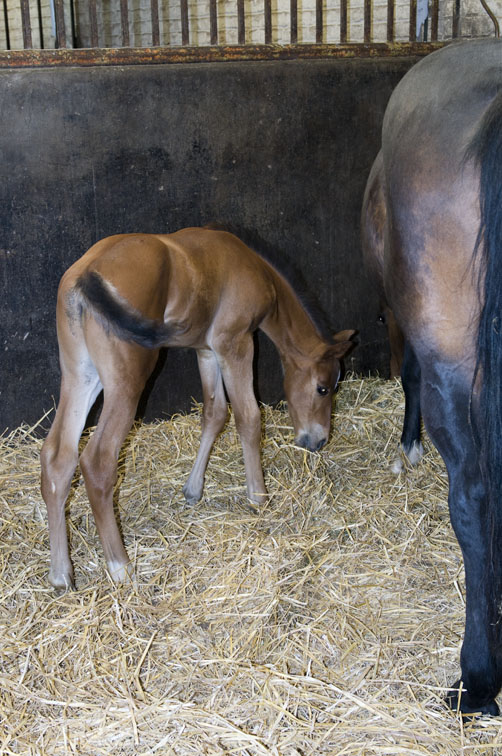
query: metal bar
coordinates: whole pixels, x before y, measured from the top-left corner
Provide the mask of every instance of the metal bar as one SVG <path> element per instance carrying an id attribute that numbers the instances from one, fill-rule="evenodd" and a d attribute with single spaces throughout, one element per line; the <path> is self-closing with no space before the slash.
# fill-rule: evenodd
<path id="1" fill-rule="evenodd" d="M 99 37 L 98 30 L 97 15 L 96 0 L 89 0 L 89 11 L 90 33 L 90 40 L 92 48 L 97 48 L 99 45 Z"/>
<path id="2" fill-rule="evenodd" d="M 303 59 L 307 60 L 392 58 L 407 56 L 424 56 L 443 47 L 449 43 L 397 42 L 393 44 L 387 43 L 364 44 L 278 45 L 242 45 L 183 47 L 88 49 L 30 50 L 0 50 L 0 69 L 81 66 L 96 66 L 193 63 L 212 62 L 224 63 L 232 61 L 290 60 Z"/>
<path id="3" fill-rule="evenodd" d="M 159 11 L 158 0 L 151 0 L 151 11 L 152 33 L 152 46 L 155 47 L 160 45 L 160 38 L 159 15 Z"/>
<path id="4" fill-rule="evenodd" d="M 217 0 L 210 0 L 209 6 L 210 20 L 210 44 L 215 46 L 218 42 L 218 30 L 217 7 Z"/>
<path id="5" fill-rule="evenodd" d="M 323 0 L 316 0 L 316 43 L 318 44 L 322 43 L 323 39 Z"/>
<path id="6" fill-rule="evenodd" d="M 438 38 L 439 14 L 439 0 L 433 0 L 432 5 L 431 30 L 431 41 L 437 42 Z"/>
<path id="7" fill-rule="evenodd" d="M 347 42 L 348 13 L 348 0 L 341 0 L 340 5 L 340 40 L 341 44 L 346 44 Z"/>
<path id="8" fill-rule="evenodd" d="M 44 45 L 43 22 L 42 15 L 41 0 L 37 0 L 38 27 L 39 38 L 40 44 L 40 48 L 43 49 L 45 45 Z"/>
<path id="9" fill-rule="evenodd" d="M 245 13 L 244 0 L 237 0 L 238 31 L 238 45 L 245 45 Z"/>
<path id="10" fill-rule="evenodd" d="M 189 44 L 189 27 L 188 4 L 188 0 L 180 0 L 181 22 L 182 44 L 184 46 Z"/>
<path id="11" fill-rule="evenodd" d="M 270 44 L 272 41 L 272 23 L 271 4 L 271 0 L 264 0 L 264 30 L 265 44 Z"/>
<path id="12" fill-rule="evenodd" d="M 452 35 L 453 39 L 458 38 L 460 33 L 460 0 L 455 0 L 453 8 L 452 29 Z"/>
<path id="13" fill-rule="evenodd" d="M 10 51 L 10 35 L 9 22 L 7 8 L 7 0 L 3 0 L 3 7 L 4 25 L 6 40 L 6 49 Z"/>
<path id="14" fill-rule="evenodd" d="M 394 31 L 395 9 L 395 4 L 394 0 L 387 0 L 387 41 L 392 43 L 394 40 Z M 439 2 L 439 0 L 436 1 Z"/>
<path id="15" fill-rule="evenodd" d="M 485 11 L 489 16 L 494 26 L 494 31 L 495 37 L 500 38 L 500 26 L 497 18 L 485 0 L 480 0 L 482 6 Z"/>
<path id="16" fill-rule="evenodd" d="M 410 42 L 416 41 L 417 37 L 417 0 L 410 0 L 410 7 L 409 30 L 409 38 Z"/>
<path id="17" fill-rule="evenodd" d="M 291 44 L 296 44 L 298 40 L 298 0 L 290 0 L 290 40 Z"/>
<path id="18" fill-rule="evenodd" d="M 372 0 L 364 0 L 364 42 L 368 45 L 371 41 L 371 32 L 372 10 Z"/>
<path id="19" fill-rule="evenodd" d="M 122 33 L 122 47 L 129 47 L 130 45 L 129 20 L 128 1 L 126 0 L 120 0 L 121 29 Z"/>
<path id="20" fill-rule="evenodd" d="M 22 25 L 23 43 L 24 49 L 33 49 L 32 39 L 29 0 L 21 0 L 21 13 Z"/>
<path id="21" fill-rule="evenodd" d="M 70 2 L 70 15 L 71 37 L 71 47 L 77 47 L 76 29 L 75 12 L 75 7 L 74 2 Z"/>
<path id="22" fill-rule="evenodd" d="M 54 0 L 55 21 L 56 27 L 56 48 L 67 48 L 66 35 L 66 31 L 64 13 L 64 5 L 63 0 Z"/>

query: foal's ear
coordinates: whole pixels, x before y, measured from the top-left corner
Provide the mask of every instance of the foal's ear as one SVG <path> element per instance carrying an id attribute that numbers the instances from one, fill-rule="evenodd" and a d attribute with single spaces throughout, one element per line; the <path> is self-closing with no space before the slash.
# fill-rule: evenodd
<path id="1" fill-rule="evenodd" d="M 334 334 L 333 339 L 334 342 L 330 349 L 331 354 L 335 357 L 339 359 L 345 356 L 355 345 L 351 339 L 358 332 L 355 330 L 344 330 Z"/>

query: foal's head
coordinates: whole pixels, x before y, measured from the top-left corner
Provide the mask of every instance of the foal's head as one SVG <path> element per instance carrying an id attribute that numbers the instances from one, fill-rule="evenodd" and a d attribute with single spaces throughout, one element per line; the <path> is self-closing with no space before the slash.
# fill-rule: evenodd
<path id="1" fill-rule="evenodd" d="M 318 451 L 327 442 L 330 430 L 332 403 L 332 396 L 340 377 L 340 361 L 353 345 L 350 339 L 356 331 L 346 330 L 335 335 L 333 344 L 321 343 L 313 354 L 298 361 L 288 361 L 285 365 L 284 387 L 289 411 L 294 427 L 296 444 L 311 451 Z"/>

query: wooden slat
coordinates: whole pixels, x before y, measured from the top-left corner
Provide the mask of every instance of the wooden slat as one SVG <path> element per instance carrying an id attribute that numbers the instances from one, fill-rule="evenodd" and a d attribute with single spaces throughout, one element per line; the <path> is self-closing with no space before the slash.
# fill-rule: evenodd
<path id="1" fill-rule="evenodd" d="M 182 45 L 189 45 L 189 25 L 188 4 L 188 0 L 180 0 L 181 22 Z"/>
<path id="2" fill-rule="evenodd" d="M 33 46 L 32 42 L 31 23 L 30 15 L 29 0 L 21 0 L 21 13 L 22 25 L 23 43 L 24 49 L 31 49 Z"/>
<path id="3" fill-rule="evenodd" d="M 129 19 L 128 0 L 120 0 L 121 25 L 122 35 L 122 47 L 130 47 Z"/>
<path id="4" fill-rule="evenodd" d="M 389 58 L 408 56 L 424 56 L 443 47 L 448 43 L 397 42 L 392 44 L 386 43 L 366 44 L 323 44 L 319 45 L 307 44 L 285 45 L 239 45 L 188 47 L 132 48 L 92 49 L 26 50 L 0 50 L 0 69 L 11 68 L 31 68 L 77 66 L 97 66 L 194 63 L 239 61 L 294 60 L 362 59 Z"/>
<path id="5" fill-rule="evenodd" d="M 90 33 L 91 48 L 97 48 L 99 45 L 99 41 L 98 28 L 97 17 L 96 0 L 89 0 L 89 11 Z"/>
<path id="6" fill-rule="evenodd" d="M 272 19 L 271 4 L 271 0 L 264 0 L 264 30 L 265 44 L 270 44 L 272 41 Z"/>
<path id="7" fill-rule="evenodd" d="M 54 0 L 55 19 L 56 27 L 56 47 L 63 49 L 67 47 L 66 36 L 66 31 L 64 13 L 64 0 Z"/>
<path id="8" fill-rule="evenodd" d="M 215 46 L 218 42 L 218 30 L 217 7 L 217 0 L 210 0 L 209 6 L 210 18 L 210 44 Z"/>
<path id="9" fill-rule="evenodd" d="M 160 38 L 159 15 L 159 11 L 158 0 L 151 0 L 151 12 L 152 34 L 152 46 L 155 47 L 160 45 Z"/>
<path id="10" fill-rule="evenodd" d="M 316 0 L 316 43 L 318 44 L 322 43 L 323 39 L 323 0 Z"/>
<path id="11" fill-rule="evenodd" d="M 372 11 L 372 0 L 364 0 L 364 42 L 368 45 L 371 41 L 371 33 Z"/>
<path id="12" fill-rule="evenodd" d="M 348 0 L 340 0 L 340 44 L 347 44 L 347 37 L 348 15 Z"/>
<path id="13" fill-rule="evenodd" d="M 245 45 L 245 13 L 244 0 L 237 0 L 238 31 L 238 45 Z"/>
<path id="14" fill-rule="evenodd" d="M 290 40 L 291 44 L 296 44 L 298 40 L 298 0 L 290 0 Z"/>

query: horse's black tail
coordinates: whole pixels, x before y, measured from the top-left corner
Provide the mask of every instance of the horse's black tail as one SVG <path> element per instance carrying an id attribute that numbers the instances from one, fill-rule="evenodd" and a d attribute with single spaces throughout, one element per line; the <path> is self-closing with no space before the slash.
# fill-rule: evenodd
<path id="1" fill-rule="evenodd" d="M 75 285 L 74 290 L 81 299 L 83 305 L 90 309 L 96 315 L 107 330 L 111 330 L 116 336 L 125 341 L 134 342 L 146 348 L 153 349 L 166 344 L 173 335 L 172 330 L 161 321 L 156 321 L 146 317 L 133 307 L 95 271 L 87 271 L 79 277 Z"/>
<path id="2" fill-rule="evenodd" d="M 491 626 L 494 632 L 492 640 L 498 657 L 502 649 L 502 402 L 502 90 L 491 103 L 484 117 L 480 128 L 469 150 L 469 155 L 477 161 L 480 174 L 480 206 L 481 220 L 475 253 L 480 272 L 480 293 L 484 303 L 479 321 L 477 351 L 477 376 L 480 386 L 480 392 L 476 423 L 483 479 L 486 492 L 486 517 L 489 528 L 490 574 L 486 576 Z"/>

